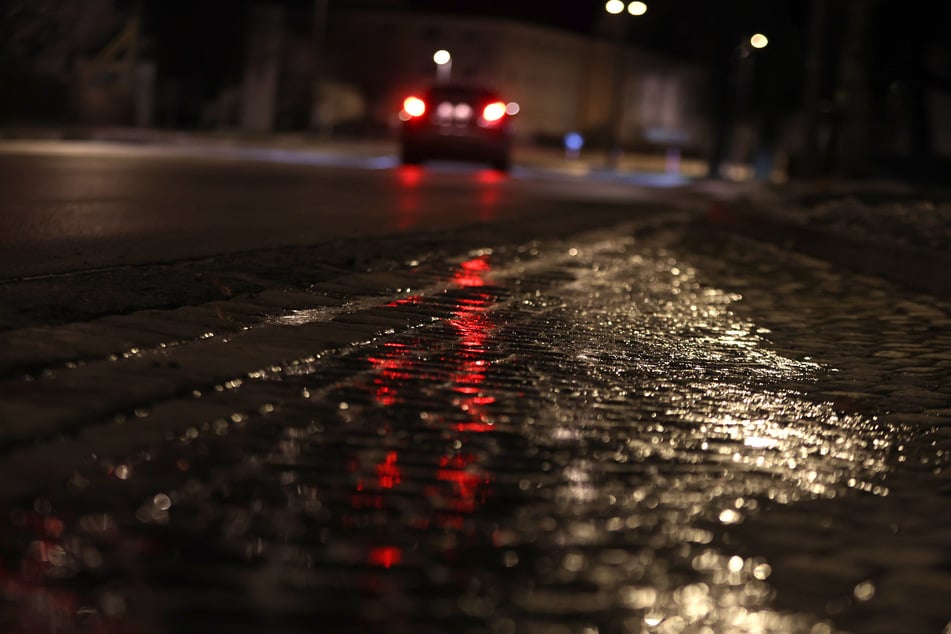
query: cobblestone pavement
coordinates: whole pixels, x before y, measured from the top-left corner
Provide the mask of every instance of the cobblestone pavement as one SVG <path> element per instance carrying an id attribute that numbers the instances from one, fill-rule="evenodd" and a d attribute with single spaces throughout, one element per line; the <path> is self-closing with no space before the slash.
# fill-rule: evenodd
<path id="1" fill-rule="evenodd" d="M 18 632 L 461 632 L 581 634 L 628 632 L 942 632 L 951 618 L 951 485 L 946 468 L 951 442 L 951 318 L 949 306 L 761 244 L 684 222 L 649 228 L 636 224 L 576 236 L 417 256 L 369 271 L 332 275 L 304 291 L 262 291 L 207 305 L 130 313 L 91 323 L 4 332 L 3 448 L 0 630 Z M 104 340 L 132 342 L 106 356 Z"/>

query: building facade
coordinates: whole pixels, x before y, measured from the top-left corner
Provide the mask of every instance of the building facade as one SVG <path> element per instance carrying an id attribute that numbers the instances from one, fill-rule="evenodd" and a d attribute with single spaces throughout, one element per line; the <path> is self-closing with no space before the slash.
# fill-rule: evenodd
<path id="1" fill-rule="evenodd" d="M 594 143 L 604 143 L 613 128 L 617 130 L 623 146 L 643 149 L 657 146 L 704 150 L 709 136 L 702 106 L 705 100 L 706 85 L 701 69 L 673 63 L 609 41 L 500 19 L 451 17 L 440 15 L 340 9 L 329 17 L 325 53 L 329 74 L 323 79 L 348 86 L 364 103 L 357 113 L 351 107 L 346 116 L 325 113 L 343 128 L 359 123 L 380 131 L 393 128 L 402 99 L 416 89 L 436 79 L 437 69 L 432 53 L 443 48 L 451 52 L 451 80 L 492 86 L 508 99 L 520 104 L 516 133 L 525 140 L 558 143 L 568 131 L 578 131 Z"/>

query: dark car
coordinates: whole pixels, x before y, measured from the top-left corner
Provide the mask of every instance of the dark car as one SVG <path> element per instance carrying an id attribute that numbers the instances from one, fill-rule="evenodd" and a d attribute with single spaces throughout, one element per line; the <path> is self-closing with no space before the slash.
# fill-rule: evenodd
<path id="1" fill-rule="evenodd" d="M 495 91 L 480 87 L 454 84 L 435 85 L 405 98 L 401 112 L 401 156 L 403 164 L 417 164 L 429 159 L 451 159 L 489 162 L 495 169 L 506 171 L 510 168 L 512 139 L 511 119 L 517 110 L 517 104 L 505 102 Z"/>

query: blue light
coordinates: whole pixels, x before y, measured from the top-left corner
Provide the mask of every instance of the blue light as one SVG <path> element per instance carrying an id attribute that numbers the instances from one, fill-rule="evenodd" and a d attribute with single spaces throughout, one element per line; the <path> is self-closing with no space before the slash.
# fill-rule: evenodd
<path id="1" fill-rule="evenodd" d="M 566 150 L 577 152 L 583 147 L 584 141 L 583 136 L 577 132 L 568 132 L 564 137 L 564 143 Z"/>

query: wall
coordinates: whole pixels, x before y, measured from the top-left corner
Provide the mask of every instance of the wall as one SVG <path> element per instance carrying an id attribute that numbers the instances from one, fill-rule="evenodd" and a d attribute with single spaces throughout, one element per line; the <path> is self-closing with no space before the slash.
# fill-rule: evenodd
<path id="1" fill-rule="evenodd" d="M 677 146 L 698 148 L 706 143 L 706 117 L 696 104 L 704 102 L 704 83 L 697 69 L 676 65 L 632 49 L 618 50 L 612 43 L 565 32 L 497 19 L 462 18 L 400 12 L 371 12 L 343 9 L 332 12 L 329 22 L 328 61 L 336 79 L 353 84 L 366 99 L 371 126 L 392 127 L 402 99 L 414 89 L 435 79 L 436 68 L 431 55 L 442 47 L 453 53 L 452 79 L 491 85 L 522 107 L 517 119 L 517 133 L 525 139 L 559 140 L 566 131 L 578 130 L 595 139 L 603 137 L 611 115 L 611 102 L 615 81 L 615 64 L 622 64 L 621 81 L 624 98 L 622 137 L 628 147 Z"/>

